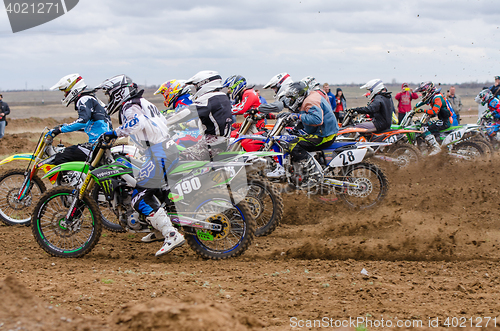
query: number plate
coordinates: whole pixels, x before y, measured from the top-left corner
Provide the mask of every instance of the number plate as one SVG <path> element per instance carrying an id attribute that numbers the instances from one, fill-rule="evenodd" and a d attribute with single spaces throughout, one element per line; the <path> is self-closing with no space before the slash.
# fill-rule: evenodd
<path id="1" fill-rule="evenodd" d="M 465 133 L 466 129 L 467 128 L 462 128 L 462 129 L 451 132 L 445 139 L 442 144 L 443 146 L 446 145 L 460 141 L 463 137 Z"/>
<path id="2" fill-rule="evenodd" d="M 329 164 L 329 166 L 336 167 L 340 167 L 358 163 L 362 161 L 367 153 L 367 149 L 363 148 L 364 149 L 358 149 L 348 150 L 344 151 L 336 156 Z"/>

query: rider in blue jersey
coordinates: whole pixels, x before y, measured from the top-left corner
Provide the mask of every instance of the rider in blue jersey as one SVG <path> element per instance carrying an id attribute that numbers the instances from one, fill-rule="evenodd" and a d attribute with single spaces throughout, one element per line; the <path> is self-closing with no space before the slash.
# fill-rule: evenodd
<path id="1" fill-rule="evenodd" d="M 95 96 L 94 91 L 85 91 L 87 86 L 82 78 L 79 74 L 70 74 L 60 79 L 58 83 L 51 87 L 50 90 L 54 90 L 58 89 L 64 92 L 64 97 L 61 103 L 66 106 L 74 102 L 75 109 L 78 113 L 78 117 L 74 122 L 53 128 L 48 134 L 55 138 L 57 134 L 78 131 L 83 131 L 87 134 L 89 139 L 88 143 L 75 145 L 67 147 L 61 153 L 57 153 L 54 158 L 50 163 L 56 165 L 71 161 L 85 161 L 92 148 L 92 146 L 102 134 L 112 129 L 111 120 L 103 105 Z"/>

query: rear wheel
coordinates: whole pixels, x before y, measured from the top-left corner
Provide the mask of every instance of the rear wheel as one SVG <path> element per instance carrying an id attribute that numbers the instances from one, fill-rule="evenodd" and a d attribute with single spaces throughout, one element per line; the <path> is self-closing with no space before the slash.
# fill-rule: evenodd
<path id="1" fill-rule="evenodd" d="M 389 153 L 390 157 L 397 160 L 395 163 L 399 168 L 404 168 L 414 164 L 418 163 L 421 157 L 421 153 L 415 146 L 405 143 L 401 144 L 397 144 L 392 148 L 390 149 Z"/>
<path id="2" fill-rule="evenodd" d="M 255 221 L 251 213 L 245 200 L 233 205 L 227 195 L 214 193 L 191 204 L 194 208 L 195 218 L 221 225 L 222 231 L 208 230 L 197 230 L 196 234 L 186 234 L 186 240 L 192 249 L 203 258 L 208 259 L 224 259 L 239 256 L 250 247 L 255 235 Z"/>
<path id="3" fill-rule="evenodd" d="M 32 232 L 38 244 L 48 253 L 53 256 L 67 258 L 82 257 L 93 249 L 98 242 L 102 231 L 102 226 L 100 212 L 96 202 L 88 196 L 79 201 L 73 220 L 68 225 L 65 221 L 65 218 L 73 201 L 79 192 L 70 187 L 57 187 L 46 192 L 41 198 L 33 212 L 32 221 Z"/>
<path id="4" fill-rule="evenodd" d="M 456 154 L 462 158 L 468 160 L 475 160 L 485 156 L 485 153 L 481 147 L 477 143 L 470 141 L 464 141 L 462 142 L 457 144 L 453 146 L 452 153 Z"/>
<path id="5" fill-rule="evenodd" d="M 18 198 L 19 191 L 25 180 L 25 170 L 19 169 L 13 169 L 3 173 L 0 177 L 0 218 L 6 225 L 24 225 L 29 226 L 31 222 L 32 211 L 34 206 L 46 190 L 45 184 L 43 182 L 36 174 L 33 177 L 27 192 L 24 197 L 20 200 Z"/>
<path id="6" fill-rule="evenodd" d="M 363 162 L 342 168 L 342 176 L 341 180 L 357 184 L 358 188 L 352 187 L 342 188 L 339 197 L 345 204 L 354 209 L 368 209 L 373 207 L 380 203 L 388 192 L 389 184 L 388 180 L 382 170 L 372 163 L 367 163 Z"/>

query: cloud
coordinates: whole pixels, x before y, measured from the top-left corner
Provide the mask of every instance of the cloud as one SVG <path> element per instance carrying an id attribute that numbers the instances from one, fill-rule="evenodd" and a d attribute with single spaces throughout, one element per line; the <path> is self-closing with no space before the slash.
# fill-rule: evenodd
<path id="1" fill-rule="evenodd" d="M 24 88 L 26 81 L 32 86 L 50 85 L 69 72 L 80 72 L 91 85 L 96 85 L 106 78 L 124 72 L 141 83 L 159 84 L 168 79 L 189 77 L 200 70 L 217 70 L 225 77 L 236 73 L 244 76 L 252 83 L 265 83 L 278 72 L 289 72 L 296 80 L 312 74 L 319 80 L 340 83 L 363 82 L 375 77 L 413 81 L 438 78 L 444 81 L 457 82 L 473 80 L 491 80 L 491 71 L 499 71 L 497 61 L 499 51 L 494 41 L 499 32 L 497 20 L 500 9 L 493 0 L 443 1 L 437 3 L 425 0 L 410 2 L 390 0 L 376 3 L 370 0 L 344 1 L 297 0 L 253 1 L 240 1 L 236 2 L 195 0 L 187 2 L 161 2 L 155 1 L 110 0 L 106 1 L 81 1 L 75 9 L 58 19 L 30 30 L 15 34 L 5 30 L 5 22 L 0 24 L 2 80 L 8 81 L 8 88 Z"/>

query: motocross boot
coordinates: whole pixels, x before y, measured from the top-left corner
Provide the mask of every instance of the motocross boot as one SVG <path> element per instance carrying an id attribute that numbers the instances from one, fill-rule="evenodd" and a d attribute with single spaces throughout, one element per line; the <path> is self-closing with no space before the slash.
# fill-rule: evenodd
<path id="1" fill-rule="evenodd" d="M 301 188 L 305 189 L 313 187 L 321 182 L 322 176 L 322 171 L 318 167 L 316 163 L 312 157 L 308 155 L 308 158 L 299 162 L 303 179 L 301 184 Z"/>
<path id="2" fill-rule="evenodd" d="M 441 148 L 439 144 L 436 140 L 435 136 L 432 134 L 430 134 L 425 137 L 425 140 L 431 145 L 432 149 L 432 150 L 429 154 L 429 156 L 438 154 L 441 150 Z"/>
<path id="3" fill-rule="evenodd" d="M 184 236 L 177 231 L 177 229 L 172 226 L 170 219 L 163 208 L 160 208 L 157 212 L 148 216 L 147 218 L 151 223 L 152 226 L 162 234 L 165 239 L 162 247 L 156 252 L 155 256 L 160 256 L 165 254 L 169 252 L 175 248 L 180 246 L 184 244 L 185 242 Z"/>
<path id="4" fill-rule="evenodd" d="M 151 243 L 151 242 L 163 240 L 164 238 L 160 231 L 159 231 L 155 229 L 154 231 L 145 236 L 141 239 L 142 242 Z"/>
<path id="5" fill-rule="evenodd" d="M 277 167 L 271 172 L 269 172 L 265 175 L 269 178 L 280 178 L 284 176 L 285 176 L 285 170 L 283 166 L 279 164 L 277 164 Z"/>

